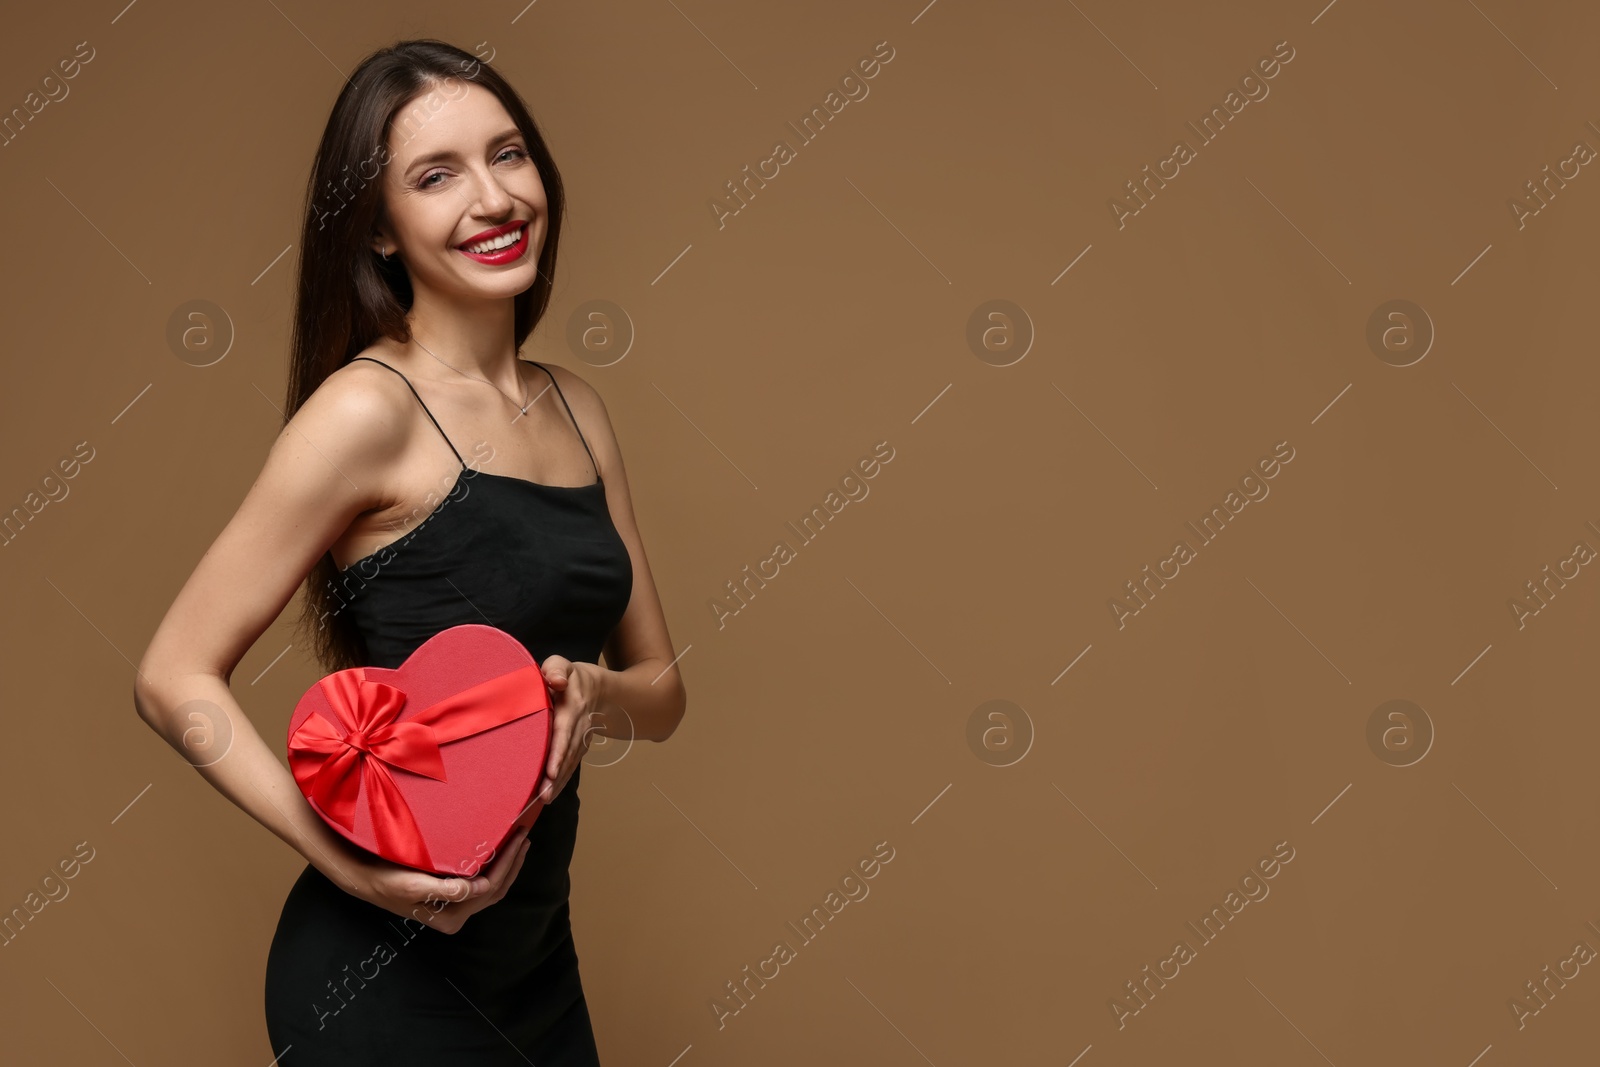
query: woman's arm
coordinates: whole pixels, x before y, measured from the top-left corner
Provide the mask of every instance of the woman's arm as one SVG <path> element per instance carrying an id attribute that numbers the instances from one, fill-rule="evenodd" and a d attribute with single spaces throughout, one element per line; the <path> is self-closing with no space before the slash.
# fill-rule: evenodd
<path id="1" fill-rule="evenodd" d="M 198 564 L 159 625 L 139 665 L 133 693 L 137 713 L 224 795 L 296 850 L 325 875 L 348 892 L 371 896 L 375 866 L 316 815 L 274 747 L 265 744 L 230 692 L 229 680 L 240 659 L 285 607 L 316 561 L 360 513 L 383 504 L 383 474 L 403 451 L 415 421 L 395 416 L 396 397 L 385 381 L 360 377 L 364 369 L 336 371 L 306 402 L 279 434 L 259 475 L 236 512 Z M 415 871 L 420 879 L 407 885 L 455 900 L 485 892 L 481 879 L 440 879 Z"/>

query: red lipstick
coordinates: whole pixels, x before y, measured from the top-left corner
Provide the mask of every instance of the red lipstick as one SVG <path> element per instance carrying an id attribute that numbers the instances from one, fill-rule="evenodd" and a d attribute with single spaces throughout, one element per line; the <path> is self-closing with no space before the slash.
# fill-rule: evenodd
<path id="1" fill-rule="evenodd" d="M 470 259 L 488 265 L 498 265 L 513 262 L 523 257 L 529 248 L 528 220 L 514 220 L 475 235 L 457 246 L 457 250 Z M 521 233 L 516 241 L 504 248 L 485 253 L 466 251 L 468 247 L 521 229 Z"/>

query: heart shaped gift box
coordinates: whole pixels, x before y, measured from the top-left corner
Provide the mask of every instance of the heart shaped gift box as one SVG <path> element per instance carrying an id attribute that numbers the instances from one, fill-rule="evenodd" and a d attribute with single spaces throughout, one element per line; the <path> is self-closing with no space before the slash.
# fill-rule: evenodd
<path id="1" fill-rule="evenodd" d="M 543 804 L 535 795 L 547 759 L 552 732 L 551 698 L 540 668 L 522 644 L 503 630 L 478 623 L 447 628 L 425 641 L 398 668 L 356 667 L 334 672 L 310 687 L 298 702 L 288 728 L 289 767 L 308 802 L 331 827 L 354 844 L 394 862 L 432 873 L 470 877 L 490 862 L 513 832 L 532 824 Z"/>

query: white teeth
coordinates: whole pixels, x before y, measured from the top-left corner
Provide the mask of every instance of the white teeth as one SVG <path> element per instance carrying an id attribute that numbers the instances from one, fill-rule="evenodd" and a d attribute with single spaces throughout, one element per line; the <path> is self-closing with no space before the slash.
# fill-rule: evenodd
<path id="1" fill-rule="evenodd" d="M 519 241 L 525 228 L 525 224 L 497 238 L 473 245 L 465 246 L 465 250 L 473 253 L 484 254 L 509 247 Z"/>

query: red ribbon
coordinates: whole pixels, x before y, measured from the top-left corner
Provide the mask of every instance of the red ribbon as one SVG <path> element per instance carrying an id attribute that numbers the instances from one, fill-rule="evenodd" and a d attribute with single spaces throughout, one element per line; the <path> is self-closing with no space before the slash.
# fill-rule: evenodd
<path id="1" fill-rule="evenodd" d="M 390 773 L 391 766 L 446 782 L 440 746 L 547 709 L 548 701 L 529 707 L 529 696 L 546 694 L 539 666 L 530 664 L 448 696 L 401 721 L 398 717 L 407 704 L 407 692 L 391 684 L 366 678 L 365 668 L 353 668 L 328 675 L 319 682 L 335 717 L 316 711 L 306 717 L 291 733 L 288 744 L 292 772 L 301 788 L 328 818 L 352 830 L 361 786 L 365 782 L 378 853 L 399 863 L 426 869 L 434 868 L 417 821 Z"/>

